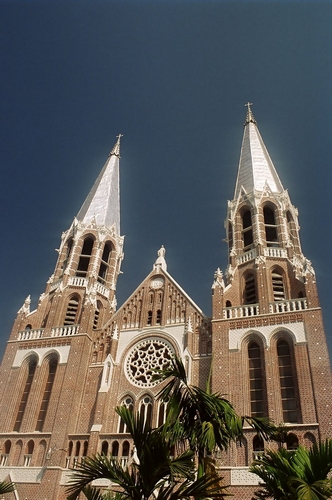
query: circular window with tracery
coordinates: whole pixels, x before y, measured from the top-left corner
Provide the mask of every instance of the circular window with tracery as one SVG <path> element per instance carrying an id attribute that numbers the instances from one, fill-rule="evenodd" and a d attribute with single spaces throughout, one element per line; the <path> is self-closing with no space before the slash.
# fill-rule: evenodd
<path id="1" fill-rule="evenodd" d="M 133 347 L 126 358 L 125 369 L 127 376 L 133 384 L 139 387 L 154 387 L 158 382 L 154 380 L 155 376 L 155 370 L 161 370 L 166 369 L 169 365 L 171 360 L 174 356 L 174 351 L 171 345 L 167 341 L 156 338 L 149 338 L 138 343 Z"/>

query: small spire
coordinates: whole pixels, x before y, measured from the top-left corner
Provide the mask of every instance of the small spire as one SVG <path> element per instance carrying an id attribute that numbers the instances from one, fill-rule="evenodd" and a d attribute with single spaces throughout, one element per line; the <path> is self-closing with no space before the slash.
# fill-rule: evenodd
<path id="1" fill-rule="evenodd" d="M 247 111 L 246 120 L 244 124 L 244 126 L 250 123 L 252 123 L 257 124 L 257 123 L 254 117 L 250 106 L 254 105 L 253 104 L 253 103 L 248 102 L 244 105 L 247 107 Z"/>
<path id="2" fill-rule="evenodd" d="M 109 152 L 109 156 L 115 155 L 116 156 L 119 158 L 121 158 L 120 155 L 120 140 L 122 136 L 123 138 L 123 134 L 119 134 L 119 135 L 115 137 L 117 137 L 117 141 L 114 146 L 110 153 Z"/>

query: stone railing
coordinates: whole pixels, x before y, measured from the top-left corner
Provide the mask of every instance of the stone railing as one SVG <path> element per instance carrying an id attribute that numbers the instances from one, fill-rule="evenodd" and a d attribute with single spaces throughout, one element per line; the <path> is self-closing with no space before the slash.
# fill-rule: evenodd
<path id="1" fill-rule="evenodd" d="M 96 285 L 96 291 L 107 298 L 109 297 L 109 289 L 107 289 L 104 285 L 99 282 L 97 282 Z"/>
<path id="2" fill-rule="evenodd" d="M 71 336 L 79 333 L 79 325 L 66 325 L 64 326 L 53 327 L 51 330 L 51 337 L 56 337 Z"/>
<path id="3" fill-rule="evenodd" d="M 69 285 L 82 287 L 86 287 L 88 283 L 88 281 L 86 278 L 80 277 L 70 277 L 69 280 Z"/>
<path id="4" fill-rule="evenodd" d="M 239 265 L 249 261 L 255 259 L 257 254 L 256 249 L 253 248 L 237 257 L 237 264 Z"/>
<path id="5" fill-rule="evenodd" d="M 246 317 L 255 316 L 259 314 L 259 305 L 257 304 L 249 304 L 251 305 L 246 305 L 238 307 L 232 307 L 224 308 L 223 311 L 223 315 L 224 319 L 228 319 L 241 318 Z"/>
<path id="6" fill-rule="evenodd" d="M 308 307 L 306 298 L 297 298 L 299 299 L 295 299 L 270 303 L 270 313 L 278 313 L 291 312 L 308 309 Z"/>
<path id="7" fill-rule="evenodd" d="M 264 256 L 268 257 L 281 258 L 287 258 L 287 250 L 282 248 L 274 247 L 266 247 L 268 248 L 264 248 Z"/>
<path id="8" fill-rule="evenodd" d="M 28 329 L 21 331 L 18 332 L 18 340 L 24 340 L 39 339 L 43 337 L 44 335 L 44 329 L 40 329 L 42 328 L 38 329 Z"/>

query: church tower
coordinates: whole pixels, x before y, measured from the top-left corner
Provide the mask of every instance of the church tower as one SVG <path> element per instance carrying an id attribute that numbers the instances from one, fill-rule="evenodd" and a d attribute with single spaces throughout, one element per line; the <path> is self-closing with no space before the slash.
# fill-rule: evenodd
<path id="1" fill-rule="evenodd" d="M 12 330 L 1 367 L 0 404 L 1 423 L 0 434 L 1 462 L 0 481 L 9 476 L 16 483 L 18 494 L 25 498 L 44 499 L 65 498 L 62 473 L 69 452 L 68 435 L 77 434 L 83 419 L 90 413 L 95 397 L 86 386 L 93 349 L 98 342 L 100 329 L 114 313 L 116 306 L 116 286 L 123 254 L 123 238 L 120 233 L 119 169 L 121 134 L 118 139 L 96 181 L 69 229 L 62 234 L 58 257 L 54 272 L 48 281 L 45 292 L 41 295 L 36 309 L 31 312 L 29 296 L 19 311 Z M 72 455 L 86 456 L 88 452 L 89 434 L 89 425 L 85 423 L 83 436 Z"/>
<path id="2" fill-rule="evenodd" d="M 232 401 L 240 415 L 269 416 L 277 425 L 281 424 L 287 431 L 287 446 L 307 445 L 331 435 L 332 423 L 330 396 L 331 376 L 329 359 L 314 271 L 310 262 L 302 253 L 299 235 L 298 211 L 292 204 L 288 193 L 283 186 L 262 139 L 249 103 L 248 105 L 234 197 L 229 203 L 225 225 L 227 237 L 229 262 L 224 278 L 220 270 L 216 271 L 213 286 L 212 336 L 213 346 L 213 390 L 220 392 Z M 255 484 L 256 479 L 248 474 L 245 468 L 257 454 L 264 449 L 264 444 L 253 431 L 248 429 L 241 446 L 234 447 L 223 463 L 227 470 L 229 483 L 240 488 L 231 492 L 240 494 L 243 484 Z"/>

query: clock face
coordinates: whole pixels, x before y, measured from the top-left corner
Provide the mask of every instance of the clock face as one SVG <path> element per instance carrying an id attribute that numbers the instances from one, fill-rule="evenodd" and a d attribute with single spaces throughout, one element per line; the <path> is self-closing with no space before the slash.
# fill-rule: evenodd
<path id="1" fill-rule="evenodd" d="M 150 283 L 151 288 L 157 289 L 163 287 L 164 283 L 164 279 L 161 277 L 157 277 L 159 278 L 154 278 Z"/>

